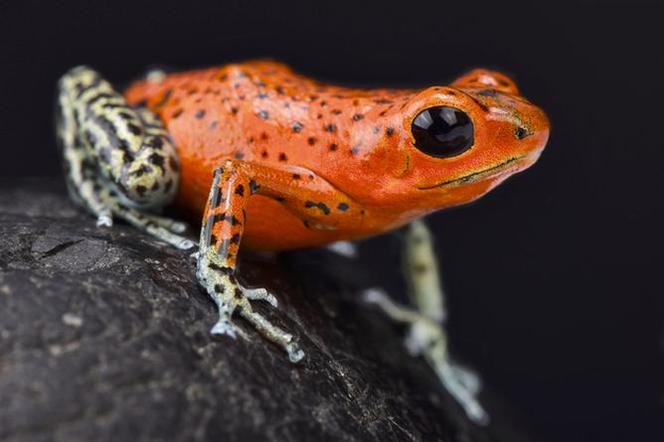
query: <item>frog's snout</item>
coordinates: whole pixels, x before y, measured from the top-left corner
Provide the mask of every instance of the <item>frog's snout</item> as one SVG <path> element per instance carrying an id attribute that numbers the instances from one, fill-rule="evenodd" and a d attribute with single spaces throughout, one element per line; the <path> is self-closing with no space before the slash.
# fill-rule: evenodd
<path id="1" fill-rule="evenodd" d="M 520 117 L 515 129 L 515 136 L 524 151 L 530 154 L 538 156 L 546 146 L 549 137 L 550 129 L 550 122 L 545 112 L 540 108 L 524 101 L 519 107 L 524 107 L 517 110 Z"/>
<path id="2" fill-rule="evenodd" d="M 494 122 L 503 127 L 492 129 L 499 131 L 503 134 L 506 146 L 508 146 L 521 156 L 538 156 L 544 148 L 548 140 L 550 129 L 549 119 L 543 110 L 519 95 L 507 94 L 492 90 L 466 90 L 465 92 L 476 102 L 480 102 L 486 110 L 484 117 L 488 123 Z"/>
<path id="3" fill-rule="evenodd" d="M 521 96 L 515 81 L 506 75 L 499 72 L 486 69 L 475 69 L 461 76 L 452 83 L 453 87 L 461 89 L 465 93 L 484 110 L 487 120 L 506 122 L 513 127 L 513 134 L 517 141 L 517 149 L 521 152 L 528 155 L 531 153 L 538 154 L 543 150 L 548 140 L 550 128 L 549 120 L 544 111 Z"/>

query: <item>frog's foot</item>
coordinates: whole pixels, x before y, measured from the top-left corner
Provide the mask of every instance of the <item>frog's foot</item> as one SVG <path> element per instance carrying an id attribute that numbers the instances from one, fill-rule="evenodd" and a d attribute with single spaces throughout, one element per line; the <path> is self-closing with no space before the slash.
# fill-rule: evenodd
<path id="1" fill-rule="evenodd" d="M 407 324 L 409 327 L 405 343 L 408 350 L 414 356 L 423 356 L 427 362 L 434 370 L 443 385 L 462 407 L 470 419 L 479 424 L 486 425 L 489 420 L 489 416 L 479 403 L 477 396 L 481 388 L 481 382 L 476 374 L 450 361 L 447 352 L 447 340 L 445 331 L 440 323 L 419 312 L 395 303 L 381 290 L 375 289 L 370 289 L 364 292 L 365 301 L 377 305 L 388 317 L 397 322 Z"/>
<path id="2" fill-rule="evenodd" d="M 79 197 L 87 208 L 97 217 L 97 227 L 112 227 L 114 218 L 119 218 L 138 228 L 150 234 L 159 240 L 184 250 L 190 249 L 196 245 L 193 241 L 182 236 L 180 234 L 186 231 L 187 227 L 185 223 L 138 209 L 130 207 L 122 201 L 123 200 L 113 192 L 98 185 L 93 189 L 101 189 L 97 192 L 86 189 L 84 191 L 78 190 Z"/>
<path id="3" fill-rule="evenodd" d="M 147 222 L 152 223 L 156 226 L 163 228 L 174 234 L 182 234 L 188 230 L 188 226 L 186 223 L 170 218 L 134 209 L 138 215 L 145 219 Z M 122 204 L 116 199 L 112 199 L 101 210 L 96 213 L 98 227 L 113 227 L 113 217 L 114 213 L 119 217 L 123 217 L 124 213 L 133 209 Z"/>
<path id="4" fill-rule="evenodd" d="M 157 239 L 183 250 L 187 250 L 192 248 L 196 245 L 195 242 L 179 234 L 186 230 L 186 224 L 172 219 L 134 209 L 121 204 L 115 204 L 112 209 L 112 214 L 124 220 L 135 227 L 148 233 Z"/>
<path id="5" fill-rule="evenodd" d="M 151 213 L 147 213 L 143 212 L 142 214 L 150 221 L 158 226 L 162 227 L 175 234 L 180 234 L 185 233 L 188 229 L 187 223 L 174 219 Z"/>
<path id="6" fill-rule="evenodd" d="M 226 335 L 234 338 L 238 335 L 246 337 L 242 331 L 236 327 L 232 320 L 232 315 L 236 312 L 247 321 L 263 336 L 284 350 L 288 355 L 291 362 L 295 363 L 300 361 L 304 357 L 304 353 L 295 341 L 293 335 L 274 325 L 263 316 L 253 309 L 250 301 L 264 301 L 276 308 L 278 304 L 275 296 L 263 288 L 246 288 L 238 282 L 230 268 L 222 266 L 217 263 L 218 257 L 211 248 L 206 251 L 199 252 L 197 278 L 217 305 L 219 314 L 219 318 L 216 324 L 211 328 L 211 333 L 215 335 Z"/>

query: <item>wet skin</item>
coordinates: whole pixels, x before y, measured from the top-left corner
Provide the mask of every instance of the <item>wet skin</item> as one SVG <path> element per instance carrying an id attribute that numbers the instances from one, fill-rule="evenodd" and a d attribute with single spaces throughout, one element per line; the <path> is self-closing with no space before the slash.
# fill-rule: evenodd
<path id="1" fill-rule="evenodd" d="M 369 298 L 395 320 L 409 324 L 410 351 L 424 355 L 445 386 L 475 422 L 486 422 L 488 416 L 476 399 L 480 380 L 449 361 L 442 322 L 445 315 L 435 256 L 427 230 L 419 219 L 430 212 L 474 201 L 512 175 L 535 163 L 548 140 L 549 124 L 543 111 L 520 96 L 515 83 L 500 72 L 473 70 L 448 85 L 418 89 L 352 89 L 323 84 L 297 74 L 284 65 L 270 61 L 255 61 L 169 75 L 155 73 L 133 84 L 121 95 L 93 69 L 82 66 L 71 70 L 58 82 L 57 133 L 61 145 L 70 195 L 96 216 L 98 225 L 110 227 L 117 217 L 180 249 L 192 249 L 194 242 L 182 236 L 185 224 L 154 213 L 172 203 L 182 217 L 201 225 L 197 256 L 197 279 L 218 307 L 219 317 L 211 332 L 235 337 L 239 332 L 231 318 L 236 312 L 267 338 L 287 352 L 293 363 L 305 357 L 295 338 L 252 308 L 251 301 L 264 300 L 277 307 L 276 297 L 263 288 L 247 288 L 237 279 L 237 257 L 241 246 L 264 250 L 285 250 L 356 239 L 388 231 L 410 223 L 405 249 L 406 273 L 417 310 L 398 305 L 375 293 Z"/>
<path id="2" fill-rule="evenodd" d="M 318 245 L 344 239 L 354 239 L 391 230 L 432 211 L 469 202 L 480 197 L 512 174 L 525 169 L 536 161 L 548 138 L 548 120 L 543 112 L 520 96 L 516 85 L 503 74 L 482 70 L 475 70 L 459 78 L 449 86 L 436 86 L 423 89 L 349 89 L 319 83 L 295 73 L 283 64 L 269 61 L 257 61 L 165 76 L 161 81 L 140 81 L 129 87 L 124 95 L 130 104 L 144 104 L 159 116 L 174 140 L 181 163 L 181 180 L 176 205 L 192 219 L 199 219 L 204 211 L 214 170 L 227 159 L 260 166 L 256 172 L 262 186 L 271 181 L 276 190 L 269 195 L 257 195 L 249 200 L 246 208 L 247 220 L 242 239 L 243 245 L 258 249 L 280 250 Z M 418 113 L 435 106 L 450 106 L 469 115 L 474 127 L 474 142 L 471 148 L 455 157 L 438 158 L 425 154 L 415 146 L 411 126 Z"/>

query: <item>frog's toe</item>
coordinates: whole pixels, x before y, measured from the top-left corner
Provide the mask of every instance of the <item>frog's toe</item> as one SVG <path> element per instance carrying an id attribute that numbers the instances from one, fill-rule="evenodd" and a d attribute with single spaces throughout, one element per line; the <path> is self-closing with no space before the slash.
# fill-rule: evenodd
<path id="1" fill-rule="evenodd" d="M 151 226 L 149 225 L 144 227 L 144 230 L 152 235 L 152 236 L 161 241 L 171 245 L 181 250 L 189 250 L 195 247 L 196 243 L 189 239 L 176 234 L 165 228 L 160 226 Z"/>
<path id="2" fill-rule="evenodd" d="M 456 378 L 461 385 L 472 395 L 476 395 L 480 392 L 482 388 L 482 384 L 481 380 L 477 374 L 471 370 L 462 366 L 456 364 L 450 361 L 450 368 Z"/>
<path id="3" fill-rule="evenodd" d="M 108 213 L 104 213 L 100 214 L 97 218 L 96 226 L 99 227 L 107 227 L 109 228 L 113 226 L 113 219 L 111 214 L 110 212 Z"/>
<path id="4" fill-rule="evenodd" d="M 219 319 L 211 329 L 210 332 L 213 335 L 217 336 L 221 336 L 225 335 L 235 339 L 237 335 L 235 327 L 230 320 L 230 318 L 224 317 L 220 317 Z"/>
<path id="5" fill-rule="evenodd" d="M 288 354 L 290 362 L 297 363 L 301 361 L 305 356 L 304 351 L 299 347 L 297 343 L 294 342 L 286 346 L 286 350 Z"/>
<path id="6" fill-rule="evenodd" d="M 180 241 L 176 244 L 175 245 L 176 247 L 182 250 L 188 250 L 196 246 L 195 242 L 185 238 L 180 238 Z"/>
<path id="7" fill-rule="evenodd" d="M 143 214 L 147 219 L 155 224 L 160 229 L 168 232 L 168 234 L 162 235 L 164 240 L 172 244 L 177 248 L 183 250 L 189 250 L 196 246 L 195 242 L 181 236 L 184 233 L 188 230 L 188 226 L 186 223 L 173 219 L 152 214 Z"/>
<path id="8" fill-rule="evenodd" d="M 170 229 L 172 231 L 175 233 L 183 233 L 188 229 L 188 225 L 184 222 L 174 221 Z"/>
<path id="9" fill-rule="evenodd" d="M 274 295 L 264 288 L 248 288 L 240 287 L 240 289 L 246 298 L 250 300 L 258 300 L 267 302 L 275 308 L 279 307 L 277 299 Z"/>
<path id="10" fill-rule="evenodd" d="M 448 361 L 433 364 L 439 378 L 447 390 L 457 401 L 472 420 L 481 425 L 487 425 L 491 419 L 477 399 L 477 395 L 481 388 L 481 383 L 478 377 L 473 373 Z"/>
<path id="11" fill-rule="evenodd" d="M 305 354 L 299 346 L 292 334 L 274 325 L 263 316 L 250 308 L 239 308 L 239 312 L 242 317 L 252 324 L 255 329 L 266 338 L 285 350 L 288 355 L 289 359 L 292 363 L 296 363 L 300 361 L 304 358 Z"/>
<path id="12" fill-rule="evenodd" d="M 188 225 L 185 223 L 171 218 L 165 217 L 158 215 L 149 213 L 145 213 L 144 216 L 151 221 L 157 225 L 166 229 L 176 234 L 182 234 L 188 230 Z"/>

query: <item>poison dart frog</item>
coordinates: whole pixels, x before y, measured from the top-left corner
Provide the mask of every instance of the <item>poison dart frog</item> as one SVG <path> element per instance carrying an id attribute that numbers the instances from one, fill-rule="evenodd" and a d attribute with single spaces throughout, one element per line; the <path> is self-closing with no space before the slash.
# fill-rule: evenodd
<path id="1" fill-rule="evenodd" d="M 276 297 L 263 288 L 247 288 L 237 280 L 236 266 L 239 247 L 276 251 L 316 246 L 377 235 L 411 223 L 406 249 L 407 269 L 417 309 L 398 306 L 374 291 L 368 296 L 390 316 L 411 325 L 409 341 L 416 352 L 424 353 L 448 389 L 477 421 L 486 416 L 473 397 L 478 387 L 474 378 L 449 363 L 441 324 L 444 311 L 434 255 L 426 229 L 419 219 L 431 212 L 476 200 L 511 175 L 533 165 L 546 145 L 550 127 L 545 113 L 522 97 L 513 80 L 498 72 L 480 69 L 464 74 L 447 86 L 434 86 L 421 89 L 359 89 L 328 85 L 299 74 L 279 62 L 260 60 L 167 75 L 156 71 L 119 93 L 98 73 L 85 65 L 70 70 L 58 81 L 57 128 L 70 195 L 97 217 L 98 226 L 111 226 L 116 217 L 180 249 L 192 249 L 196 244 L 184 236 L 185 223 L 159 215 L 160 208 L 173 204 L 185 219 L 202 218 L 197 257 L 197 279 L 218 307 L 219 319 L 212 329 L 213 334 L 237 335 L 232 315 L 237 313 L 286 352 L 294 363 L 305 355 L 292 335 L 252 309 L 251 301 L 264 300 L 276 307 Z"/>

